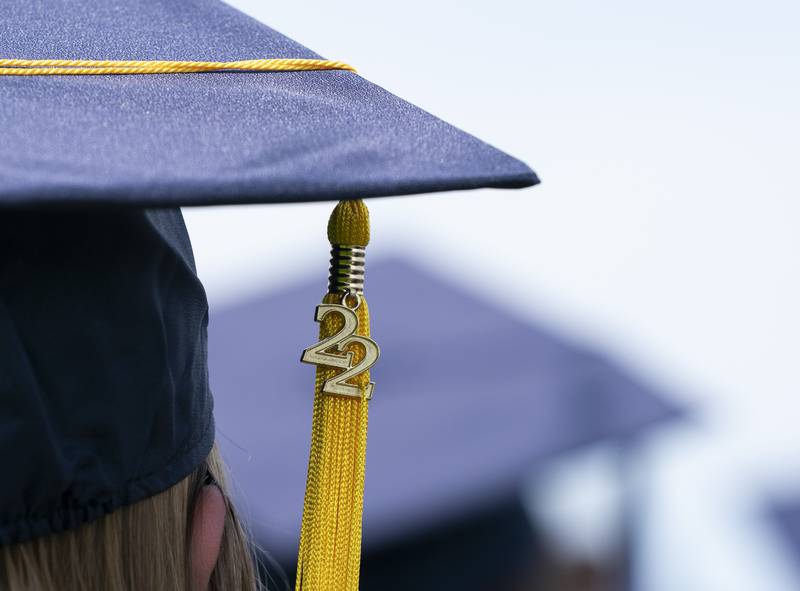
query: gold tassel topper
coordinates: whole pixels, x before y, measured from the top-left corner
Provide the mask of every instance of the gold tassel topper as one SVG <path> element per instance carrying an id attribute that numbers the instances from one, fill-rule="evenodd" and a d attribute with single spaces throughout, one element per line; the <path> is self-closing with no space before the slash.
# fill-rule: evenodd
<path id="1" fill-rule="evenodd" d="M 379 358 L 378 346 L 370 337 L 369 308 L 363 295 L 364 277 L 364 253 L 370 237 L 369 212 L 361 200 L 342 201 L 335 207 L 328 224 L 328 236 L 332 246 L 331 268 L 328 293 L 316 310 L 315 318 L 320 324 L 320 342 L 304 351 L 301 361 L 317 365 L 310 455 L 297 568 L 296 591 L 357 591 L 359 580 L 368 408 L 374 386 L 370 380 L 369 369 Z"/>

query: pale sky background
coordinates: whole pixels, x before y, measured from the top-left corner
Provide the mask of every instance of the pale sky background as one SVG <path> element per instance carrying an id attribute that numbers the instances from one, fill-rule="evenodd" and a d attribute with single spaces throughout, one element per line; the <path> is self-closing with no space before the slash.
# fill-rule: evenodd
<path id="1" fill-rule="evenodd" d="M 486 191 L 371 201 L 374 241 L 369 256 L 400 252 L 524 316 L 601 347 L 662 386 L 699 414 L 698 425 L 657 439 L 649 452 L 645 481 L 650 492 L 642 534 L 644 546 L 637 569 L 637 591 L 790 591 L 800 582 L 763 518 L 763 503 L 772 495 L 800 494 L 800 282 L 796 261 L 800 245 L 800 198 L 796 171 L 800 140 L 800 3 L 795 0 L 638 2 L 437 1 L 391 3 L 362 0 L 283 2 L 236 0 L 230 3 L 327 57 L 354 63 L 361 75 L 527 162 L 542 176 L 542 186 L 520 192 Z M 331 204 L 185 210 L 201 273 L 214 306 L 312 272 L 326 275 L 328 249 L 324 229 Z"/>

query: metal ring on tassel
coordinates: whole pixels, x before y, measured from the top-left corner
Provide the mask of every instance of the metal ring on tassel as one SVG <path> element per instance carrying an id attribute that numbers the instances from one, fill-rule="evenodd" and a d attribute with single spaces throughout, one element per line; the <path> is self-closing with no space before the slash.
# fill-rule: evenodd
<path id="1" fill-rule="evenodd" d="M 333 245 L 331 251 L 329 283 L 328 289 L 329 293 L 362 294 L 364 289 L 365 265 L 365 247 L 354 245 Z"/>

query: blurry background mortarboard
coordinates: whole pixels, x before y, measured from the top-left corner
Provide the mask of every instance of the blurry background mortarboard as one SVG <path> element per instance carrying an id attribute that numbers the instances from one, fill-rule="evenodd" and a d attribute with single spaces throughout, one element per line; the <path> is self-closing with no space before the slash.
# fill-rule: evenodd
<path id="1" fill-rule="evenodd" d="M 372 406 L 366 481 L 362 590 L 455 589 L 466 591 L 490 591 L 541 574 L 547 555 L 536 549 L 535 533 L 524 508 L 532 492 L 523 486 L 534 475 L 542 477 L 550 461 L 580 447 L 605 442 L 629 449 L 650 429 L 681 414 L 674 405 L 597 353 L 568 343 L 399 259 L 371 263 L 368 279 L 374 332 L 390 362 L 372 374 L 380 387 Z M 211 314 L 209 364 L 220 441 L 240 492 L 240 501 L 262 548 L 291 569 L 301 517 L 311 398 L 304 394 L 310 375 L 306 368 L 292 363 L 294 356 L 285 343 L 309 341 L 314 327 L 300 322 L 321 289 L 318 280 L 298 284 Z M 409 306 L 409 300 L 424 302 L 425 306 Z M 433 328 L 420 333 L 418 326 Z"/>
<path id="2" fill-rule="evenodd" d="M 797 579 L 798 585 L 800 585 L 800 500 L 794 498 L 772 503 L 769 509 L 770 524 L 779 538 L 778 542 L 782 550 L 792 563 L 793 571 Z"/>

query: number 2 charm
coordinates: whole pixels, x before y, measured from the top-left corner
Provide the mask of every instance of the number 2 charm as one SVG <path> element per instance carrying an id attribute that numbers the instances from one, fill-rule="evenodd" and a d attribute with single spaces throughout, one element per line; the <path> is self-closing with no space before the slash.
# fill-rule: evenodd
<path id="1" fill-rule="evenodd" d="M 354 310 L 342 304 L 322 304 L 316 307 L 315 321 L 321 322 L 331 313 L 340 314 L 344 320 L 344 325 L 338 332 L 305 349 L 301 357 L 302 362 L 316 365 L 345 370 L 325 381 L 322 392 L 327 394 L 357 398 L 361 398 L 361 387 L 346 382 L 370 369 L 378 360 L 380 353 L 377 343 L 368 337 L 355 334 L 359 324 L 358 317 Z M 364 348 L 365 354 L 359 362 L 354 364 L 354 351 L 343 351 L 349 344 L 358 343 Z M 364 395 L 367 400 L 371 399 L 375 383 L 370 381 L 366 387 Z"/>

